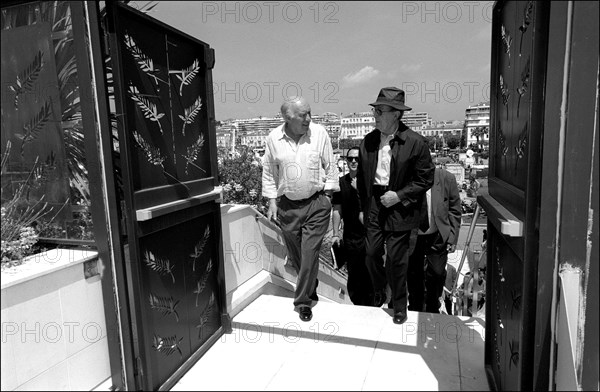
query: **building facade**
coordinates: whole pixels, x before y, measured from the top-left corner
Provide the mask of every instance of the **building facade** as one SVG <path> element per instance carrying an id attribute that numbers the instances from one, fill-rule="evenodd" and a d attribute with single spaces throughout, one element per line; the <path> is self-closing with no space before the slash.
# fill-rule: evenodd
<path id="1" fill-rule="evenodd" d="M 233 124 L 224 124 L 216 127 L 216 131 L 217 147 L 220 148 L 227 148 L 227 149 L 231 148 L 234 143 L 234 140 L 236 136 L 237 131 L 237 127 Z"/>
<path id="2" fill-rule="evenodd" d="M 478 140 L 473 131 L 477 128 L 485 128 L 488 130 L 479 136 L 479 143 L 481 148 L 483 148 L 482 142 L 489 143 L 490 110 L 490 102 L 484 102 L 473 106 L 469 106 L 465 111 L 465 124 L 467 132 L 466 138 L 467 146 L 478 143 Z"/>
<path id="3" fill-rule="evenodd" d="M 255 118 L 225 120 L 222 125 L 217 128 L 217 139 L 219 147 L 230 147 L 233 145 L 245 145 L 254 148 L 265 147 L 266 139 L 270 131 L 281 125 L 284 121 L 280 113 L 278 113 L 273 117 L 264 117 L 260 116 Z M 337 145 L 338 136 L 341 128 L 339 115 L 333 113 L 327 112 L 320 115 L 312 115 L 313 122 L 324 126 L 328 133 L 334 146 Z"/>
<path id="4" fill-rule="evenodd" d="M 375 119 L 372 112 L 365 112 L 353 113 L 342 118 L 341 123 L 340 138 L 345 139 L 362 139 L 364 136 L 375 128 Z M 406 111 L 403 116 L 402 122 L 414 131 L 419 131 L 428 126 L 432 126 L 433 122 L 431 118 L 427 112 L 418 112 Z"/>
<path id="5" fill-rule="evenodd" d="M 426 127 L 430 127 L 433 125 L 433 121 L 427 112 L 420 112 L 406 111 L 404 114 L 402 119 L 403 123 L 414 131 L 418 131 Z"/>
<path id="6" fill-rule="evenodd" d="M 375 128 L 375 119 L 372 112 L 367 112 L 354 113 L 342 117 L 341 121 L 340 138 L 343 139 L 362 139 L 369 132 Z"/>

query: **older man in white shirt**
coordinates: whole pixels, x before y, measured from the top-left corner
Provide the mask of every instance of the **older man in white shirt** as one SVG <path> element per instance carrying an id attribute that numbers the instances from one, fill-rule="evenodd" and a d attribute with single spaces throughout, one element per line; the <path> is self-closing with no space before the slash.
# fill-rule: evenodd
<path id="1" fill-rule="evenodd" d="M 319 251 L 330 221 L 332 192 L 339 190 L 338 172 L 330 139 L 324 127 L 311 122 L 311 109 L 305 98 L 297 97 L 285 101 L 280 108 L 285 123 L 271 131 L 267 138 L 265 153 L 263 159 L 262 194 L 269 199 L 268 219 L 272 219 L 280 225 L 288 253 L 288 257 L 298 274 L 294 302 L 303 321 L 310 321 L 312 317 L 311 305 L 313 300 L 318 300 L 316 293 Z"/>

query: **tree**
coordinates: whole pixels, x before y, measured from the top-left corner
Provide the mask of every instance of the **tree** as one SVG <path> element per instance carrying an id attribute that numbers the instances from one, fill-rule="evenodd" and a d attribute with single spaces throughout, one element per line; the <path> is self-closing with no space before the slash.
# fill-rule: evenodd
<path id="1" fill-rule="evenodd" d="M 357 147 L 360 145 L 361 139 L 340 139 L 339 144 L 339 148 L 343 150 L 345 150 L 353 147 Z"/>
<path id="2" fill-rule="evenodd" d="M 436 136 L 424 136 L 424 138 L 427 143 L 430 150 L 434 150 L 436 145 Z"/>
<path id="3" fill-rule="evenodd" d="M 458 135 L 451 135 L 446 138 L 446 142 L 449 149 L 456 149 L 454 148 L 460 147 L 461 141 L 461 137 Z"/>
<path id="4" fill-rule="evenodd" d="M 484 135 L 488 135 L 489 131 L 489 129 L 486 125 L 481 127 L 476 127 L 471 131 L 471 135 L 477 139 L 477 149 L 480 150 L 480 137 L 483 137 Z"/>

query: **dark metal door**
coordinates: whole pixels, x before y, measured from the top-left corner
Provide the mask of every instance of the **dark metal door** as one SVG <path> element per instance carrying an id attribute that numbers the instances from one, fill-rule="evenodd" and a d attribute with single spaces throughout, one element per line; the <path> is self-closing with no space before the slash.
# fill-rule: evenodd
<path id="1" fill-rule="evenodd" d="M 544 94 L 549 6 L 542 2 L 508 2 L 495 3 L 492 30 L 492 50 L 489 195 L 479 196 L 478 201 L 488 214 L 488 245 L 485 362 L 491 384 L 499 390 L 519 390 L 532 388 L 533 354 L 536 297 L 537 253 L 539 238 L 539 208 L 542 134 L 544 114 Z"/>
<path id="2" fill-rule="evenodd" d="M 141 389 L 169 389 L 228 327 L 224 303 L 224 273 L 222 261 L 220 207 L 218 203 L 216 146 L 211 72 L 214 62 L 214 51 L 206 44 L 145 15 L 115 2 L 107 2 L 107 21 L 114 86 L 119 158 L 123 185 L 122 215 L 124 219 L 124 244 L 129 301 L 132 314 L 136 380 L 136 386 Z"/>

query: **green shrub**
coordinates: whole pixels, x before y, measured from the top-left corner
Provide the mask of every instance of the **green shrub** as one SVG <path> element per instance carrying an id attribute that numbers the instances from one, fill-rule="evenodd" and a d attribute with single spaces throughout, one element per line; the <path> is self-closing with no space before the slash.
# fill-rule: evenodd
<path id="1" fill-rule="evenodd" d="M 260 159 L 256 157 L 251 149 L 245 148 L 240 148 L 234 157 L 220 157 L 219 162 L 219 175 L 220 183 L 223 188 L 223 203 L 242 204 L 247 204 L 257 208 L 259 212 L 266 214 L 268 207 L 268 200 L 262 196 L 262 165 Z"/>

